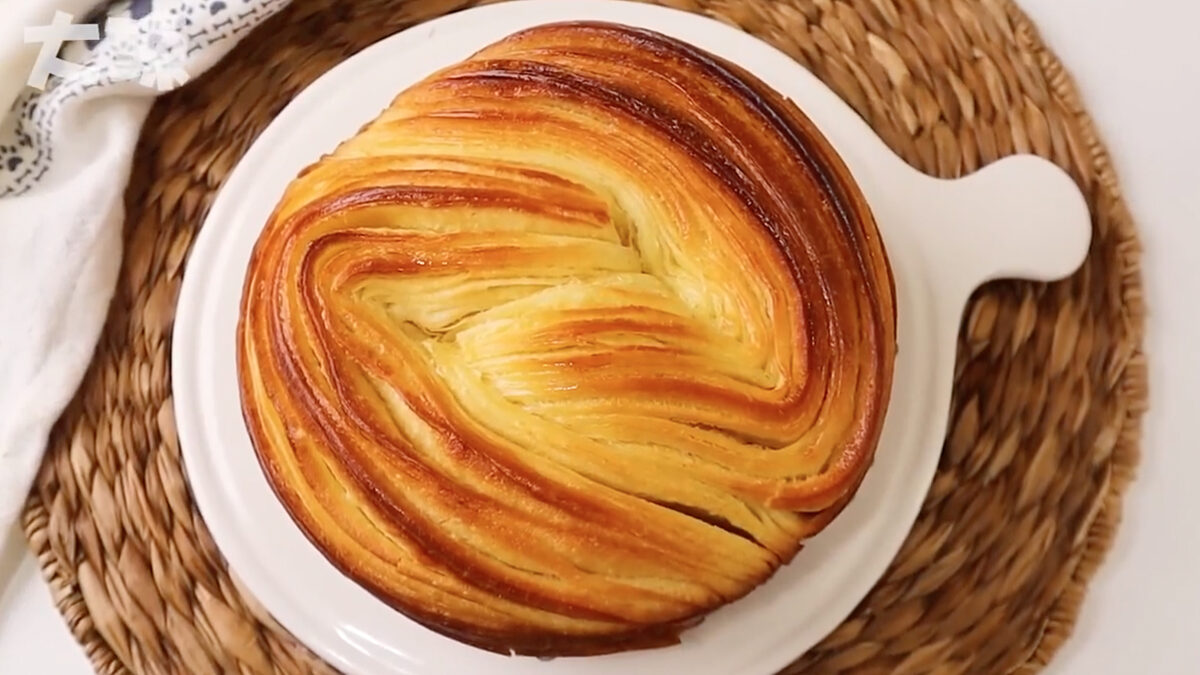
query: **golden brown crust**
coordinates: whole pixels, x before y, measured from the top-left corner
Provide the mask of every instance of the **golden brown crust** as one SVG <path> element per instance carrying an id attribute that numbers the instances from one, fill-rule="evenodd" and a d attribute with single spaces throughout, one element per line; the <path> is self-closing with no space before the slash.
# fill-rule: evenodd
<path id="1" fill-rule="evenodd" d="M 858 188 L 827 142 L 795 107 L 737 67 L 656 33 L 609 24 L 577 23 L 537 27 L 511 36 L 403 92 L 377 119 L 293 181 L 261 235 L 249 266 L 237 339 L 243 412 L 264 472 L 292 517 L 334 565 L 394 607 L 437 631 L 485 649 L 540 655 L 594 654 L 677 643 L 679 632 L 764 581 L 850 500 L 873 457 L 890 393 L 895 333 L 894 291 L 882 242 Z"/>

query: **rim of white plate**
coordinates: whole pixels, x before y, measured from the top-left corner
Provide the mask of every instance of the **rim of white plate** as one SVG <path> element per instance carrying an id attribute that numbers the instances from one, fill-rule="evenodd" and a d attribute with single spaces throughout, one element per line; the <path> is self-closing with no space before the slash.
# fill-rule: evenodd
<path id="1" fill-rule="evenodd" d="M 343 62 L 302 92 L 261 135 L 227 179 L 197 239 L 181 290 L 173 348 L 175 407 L 185 466 L 197 504 L 218 546 L 245 587 L 286 629 L 331 663 L 347 672 L 382 673 L 489 672 L 555 674 L 689 672 L 693 675 L 775 672 L 819 641 L 849 615 L 894 559 L 916 517 L 937 465 L 948 408 L 958 315 L 965 297 L 937 292 L 919 235 L 901 215 L 879 209 L 875 185 L 913 180 L 916 172 L 900 161 L 840 99 L 789 57 L 753 37 L 710 19 L 661 7 L 608 0 L 524 0 L 451 14 L 394 35 Z M 548 660 L 493 655 L 451 640 L 412 622 L 339 573 L 308 541 L 277 500 L 260 469 L 242 420 L 237 391 L 234 334 L 246 262 L 261 225 L 294 174 L 379 113 L 399 91 L 427 74 L 521 28 L 557 21 L 586 19 L 611 21 L 658 30 L 734 61 L 798 103 L 828 137 L 852 169 L 876 211 L 897 282 L 900 345 L 891 405 L 876 461 L 852 504 L 788 566 L 745 598 L 715 611 L 702 625 L 685 633 L 680 646 L 605 656 Z"/>

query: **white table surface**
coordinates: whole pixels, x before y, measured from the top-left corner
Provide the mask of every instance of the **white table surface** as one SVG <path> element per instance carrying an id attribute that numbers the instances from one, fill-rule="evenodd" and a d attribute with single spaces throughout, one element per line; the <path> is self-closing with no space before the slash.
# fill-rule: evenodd
<path id="1" fill-rule="evenodd" d="M 1151 408 L 1145 419 L 1142 465 L 1125 502 L 1125 519 L 1115 546 L 1090 588 L 1074 637 L 1065 645 L 1048 671 L 1053 675 L 1193 675 L 1200 672 L 1200 490 L 1191 483 L 1200 473 L 1200 424 L 1193 418 L 1200 410 L 1200 195 L 1200 3 L 1189 0 L 1021 0 L 1073 76 L 1114 158 L 1126 197 L 1141 229 L 1145 249 L 1144 276 L 1149 313 L 1147 345 L 1151 369 Z M 83 675 L 92 669 L 59 617 L 34 560 L 17 545 L 0 547 L 20 554 L 0 561 L 0 616 L 0 674 Z M 11 542 L 19 533 L 6 533 Z"/>

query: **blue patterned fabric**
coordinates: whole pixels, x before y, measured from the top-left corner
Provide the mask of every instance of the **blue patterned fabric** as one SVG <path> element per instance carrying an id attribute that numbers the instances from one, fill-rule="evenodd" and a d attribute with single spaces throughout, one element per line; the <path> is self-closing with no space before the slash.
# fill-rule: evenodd
<path id="1" fill-rule="evenodd" d="M 288 0 L 118 0 L 74 20 L 79 24 L 96 23 L 100 28 L 99 40 L 66 42 L 59 56 L 66 61 L 81 64 L 83 68 L 63 78 L 51 76 L 44 90 L 27 87 L 0 124 L 0 198 L 25 193 L 45 175 L 54 160 L 52 136 L 58 111 L 73 98 L 101 96 L 110 93 L 125 93 L 132 88 L 142 88 L 141 94 L 151 96 L 182 84 L 193 74 L 189 68 L 207 49 L 228 48 L 226 44 L 285 4 Z"/>

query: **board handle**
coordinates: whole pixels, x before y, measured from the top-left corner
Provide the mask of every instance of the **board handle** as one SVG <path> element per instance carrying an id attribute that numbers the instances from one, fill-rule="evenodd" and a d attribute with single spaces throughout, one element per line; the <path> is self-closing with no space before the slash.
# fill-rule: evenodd
<path id="1" fill-rule="evenodd" d="M 964 178 L 949 180 L 922 176 L 906 199 L 906 212 L 921 232 L 935 279 L 953 302 L 962 303 L 981 284 L 997 278 L 1019 278 L 1043 281 L 1060 280 L 1077 270 L 1087 255 L 1091 238 L 1091 222 L 1087 202 L 1070 176 L 1050 161 L 1031 155 L 1017 155 L 1000 160 Z"/>

